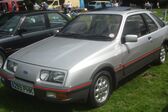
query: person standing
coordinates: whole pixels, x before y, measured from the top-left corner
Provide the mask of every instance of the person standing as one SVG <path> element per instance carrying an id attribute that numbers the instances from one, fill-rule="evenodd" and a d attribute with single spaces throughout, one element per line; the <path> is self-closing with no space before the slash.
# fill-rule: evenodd
<path id="1" fill-rule="evenodd" d="M 16 4 L 13 0 L 12 2 L 12 12 L 16 12 L 17 10 Z"/>
<path id="2" fill-rule="evenodd" d="M 33 7 L 35 11 L 36 10 L 40 10 L 41 7 L 36 3 L 35 3 Z"/>
<path id="3" fill-rule="evenodd" d="M 113 5 L 113 7 L 118 7 L 119 5 L 117 1 L 115 0 L 114 0 Z"/>
<path id="4" fill-rule="evenodd" d="M 42 2 L 41 6 L 42 4 L 42 10 L 48 10 L 48 4 L 46 2 Z"/>
<path id="5" fill-rule="evenodd" d="M 160 9 L 160 5 L 159 0 L 157 0 L 157 5 L 156 3 L 158 9 L 159 7 Z"/>
<path id="6" fill-rule="evenodd" d="M 72 3 L 69 1 L 68 0 L 67 6 L 68 12 L 71 12 L 72 8 Z"/>

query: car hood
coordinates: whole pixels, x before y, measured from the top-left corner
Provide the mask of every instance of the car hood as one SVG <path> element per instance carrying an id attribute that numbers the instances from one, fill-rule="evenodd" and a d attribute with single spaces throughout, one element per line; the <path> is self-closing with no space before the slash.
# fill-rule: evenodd
<path id="1" fill-rule="evenodd" d="M 27 63 L 33 64 L 41 66 L 51 67 L 53 68 L 64 69 L 68 70 L 77 64 L 81 61 L 95 53 L 104 48 L 112 42 L 110 41 L 97 41 L 87 40 L 77 39 L 57 37 L 50 37 L 48 38 L 31 45 L 24 48 L 16 52 L 9 57 L 10 58 Z"/>

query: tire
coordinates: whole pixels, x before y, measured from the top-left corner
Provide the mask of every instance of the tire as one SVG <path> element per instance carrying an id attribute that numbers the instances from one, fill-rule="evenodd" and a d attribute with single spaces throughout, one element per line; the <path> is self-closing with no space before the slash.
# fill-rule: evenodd
<path id="1" fill-rule="evenodd" d="M 89 93 L 88 104 L 89 102 L 90 106 L 95 107 L 99 107 L 106 103 L 108 100 L 112 92 L 113 87 L 112 84 L 112 78 L 110 72 L 106 71 L 107 70 L 103 70 L 99 72 L 95 75 L 95 76 L 92 83 Z"/>
<path id="2" fill-rule="evenodd" d="M 2 68 L 4 64 L 6 58 L 5 57 L 4 52 L 3 54 L 0 50 L 0 68 Z"/>
<path id="3" fill-rule="evenodd" d="M 159 53 L 159 56 L 156 61 L 157 64 L 161 64 L 165 63 L 166 59 L 167 49 L 166 51 L 166 46 L 164 45 L 162 45 Z"/>

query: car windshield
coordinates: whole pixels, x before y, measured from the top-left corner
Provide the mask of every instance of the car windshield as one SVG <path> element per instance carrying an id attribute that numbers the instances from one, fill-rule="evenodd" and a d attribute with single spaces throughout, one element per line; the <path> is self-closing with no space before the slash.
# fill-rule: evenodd
<path id="1" fill-rule="evenodd" d="M 14 33 L 13 32 L 16 28 L 21 17 L 19 16 L 11 16 L 5 17 L 5 16 L 2 18 L 0 18 L 0 21 L 4 21 L 4 22 L 0 27 L 0 33 L 4 32 L 5 34 L 5 32 L 10 34 Z M 6 18 L 6 20 L 3 19 Z"/>
<path id="2" fill-rule="evenodd" d="M 108 14 L 110 15 L 102 14 L 84 14 L 79 16 L 74 20 L 70 23 L 59 33 L 57 33 L 67 37 L 79 38 L 86 39 L 91 39 L 95 40 L 97 39 L 101 40 L 106 39 L 110 40 L 115 38 L 118 32 L 122 18 L 122 16 L 120 15 Z"/>

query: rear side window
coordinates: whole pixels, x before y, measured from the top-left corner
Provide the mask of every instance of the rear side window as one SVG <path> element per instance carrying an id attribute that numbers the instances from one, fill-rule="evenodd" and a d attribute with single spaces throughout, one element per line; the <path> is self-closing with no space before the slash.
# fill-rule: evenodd
<path id="1" fill-rule="evenodd" d="M 21 27 L 21 29 L 23 29 L 25 33 L 33 32 L 38 31 L 40 31 L 46 29 L 46 27 L 44 15 L 33 15 L 31 16 L 27 16 L 24 21 Z"/>
<path id="2" fill-rule="evenodd" d="M 158 28 L 156 24 L 147 14 L 143 14 L 143 16 L 147 24 L 149 31 L 149 32 L 153 32 L 157 30 Z"/>
<path id="3" fill-rule="evenodd" d="M 158 17 L 152 13 L 151 14 L 151 15 L 158 23 L 161 27 L 164 27 L 165 25 L 165 23 Z"/>
<path id="4" fill-rule="evenodd" d="M 67 22 L 67 20 L 59 14 L 57 13 L 49 13 L 48 16 L 51 29 L 52 28 L 63 27 Z"/>
<path id="5" fill-rule="evenodd" d="M 126 21 L 123 33 L 123 36 L 130 34 L 133 35 L 138 35 L 136 36 L 140 37 L 144 35 L 147 34 L 148 30 L 147 32 L 147 28 L 143 20 L 141 15 L 132 15 L 134 16 L 129 16 Z"/>

